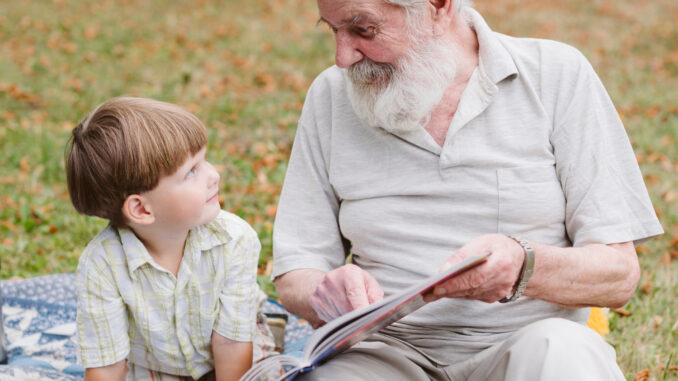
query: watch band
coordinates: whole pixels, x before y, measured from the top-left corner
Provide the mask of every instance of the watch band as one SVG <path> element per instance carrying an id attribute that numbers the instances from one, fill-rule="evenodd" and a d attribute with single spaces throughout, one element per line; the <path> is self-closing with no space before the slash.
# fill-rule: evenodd
<path id="1" fill-rule="evenodd" d="M 512 302 L 519 298 L 523 293 L 533 272 L 534 266 L 534 250 L 528 242 L 522 239 L 511 236 L 507 236 L 522 246 L 525 254 L 525 258 L 518 278 L 514 286 L 512 295 L 503 298 L 498 302 L 503 303 Z"/>

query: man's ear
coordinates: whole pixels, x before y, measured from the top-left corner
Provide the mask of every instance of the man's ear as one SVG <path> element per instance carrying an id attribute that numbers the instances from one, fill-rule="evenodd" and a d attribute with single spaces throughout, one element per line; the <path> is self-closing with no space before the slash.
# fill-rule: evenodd
<path id="1" fill-rule="evenodd" d="M 123 204 L 122 209 L 124 216 L 131 222 L 142 225 L 147 225 L 151 224 L 156 220 L 151 207 L 143 196 L 136 194 L 132 194 L 126 198 Z"/>
<path id="2" fill-rule="evenodd" d="M 433 24 L 434 32 L 437 35 L 443 34 L 445 29 L 449 26 L 450 22 L 454 17 L 454 12 L 453 3 L 461 0 L 429 0 Z"/>
<path id="3" fill-rule="evenodd" d="M 448 15 L 452 12 L 454 12 L 453 7 L 453 3 L 461 0 L 428 0 L 433 9 L 434 15 L 433 13 L 434 18 L 440 17 Z"/>

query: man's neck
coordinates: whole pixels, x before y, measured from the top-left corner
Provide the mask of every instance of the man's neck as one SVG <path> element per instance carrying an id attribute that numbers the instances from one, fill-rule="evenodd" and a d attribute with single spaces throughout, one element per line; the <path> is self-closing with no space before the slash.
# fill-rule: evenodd
<path id="1" fill-rule="evenodd" d="M 458 15 L 446 34 L 445 38 L 450 39 L 455 42 L 458 48 L 457 57 L 457 71 L 454 79 L 452 83 L 447 89 L 444 94 L 439 105 L 433 111 L 429 123 L 425 129 L 442 148 L 452 119 L 457 110 L 461 96 L 468 84 L 473 72 L 478 65 L 479 61 L 479 46 L 477 36 L 475 32 L 462 16 Z"/>

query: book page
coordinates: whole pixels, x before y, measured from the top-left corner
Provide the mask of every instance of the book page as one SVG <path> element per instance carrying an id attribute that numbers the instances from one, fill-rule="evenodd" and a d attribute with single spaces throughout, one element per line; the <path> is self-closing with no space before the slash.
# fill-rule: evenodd
<path id="1" fill-rule="evenodd" d="M 485 261 L 489 253 L 470 257 L 446 270 L 431 277 L 405 290 L 358 310 L 353 311 L 334 320 L 323 327 L 309 341 L 304 352 L 304 357 L 310 359 L 312 363 L 325 361 L 372 334 L 412 312 L 425 304 L 423 296 L 437 285 Z"/>

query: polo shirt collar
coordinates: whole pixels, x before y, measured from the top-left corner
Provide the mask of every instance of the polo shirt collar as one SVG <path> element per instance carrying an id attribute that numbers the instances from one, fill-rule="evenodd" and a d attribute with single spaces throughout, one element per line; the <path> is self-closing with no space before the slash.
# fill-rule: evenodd
<path id="1" fill-rule="evenodd" d="M 477 11 L 471 8 L 466 8 L 463 15 L 470 25 L 475 31 L 478 39 L 480 70 L 492 83 L 496 84 L 511 76 L 517 75 L 518 71 L 514 61 L 511 55 L 499 40 L 496 34 L 492 31 L 483 18 Z"/>
<path id="2" fill-rule="evenodd" d="M 217 246 L 226 244 L 232 240 L 232 237 L 228 234 L 225 219 L 219 218 L 215 218 L 213 221 L 190 230 L 187 239 L 186 248 L 198 248 L 200 252 L 210 250 Z M 134 233 L 131 229 L 125 228 L 118 228 L 118 232 L 127 261 L 128 269 L 130 273 L 134 273 L 138 268 L 147 263 L 157 266 L 145 246 Z M 184 255 L 190 252 L 185 250 Z"/>

